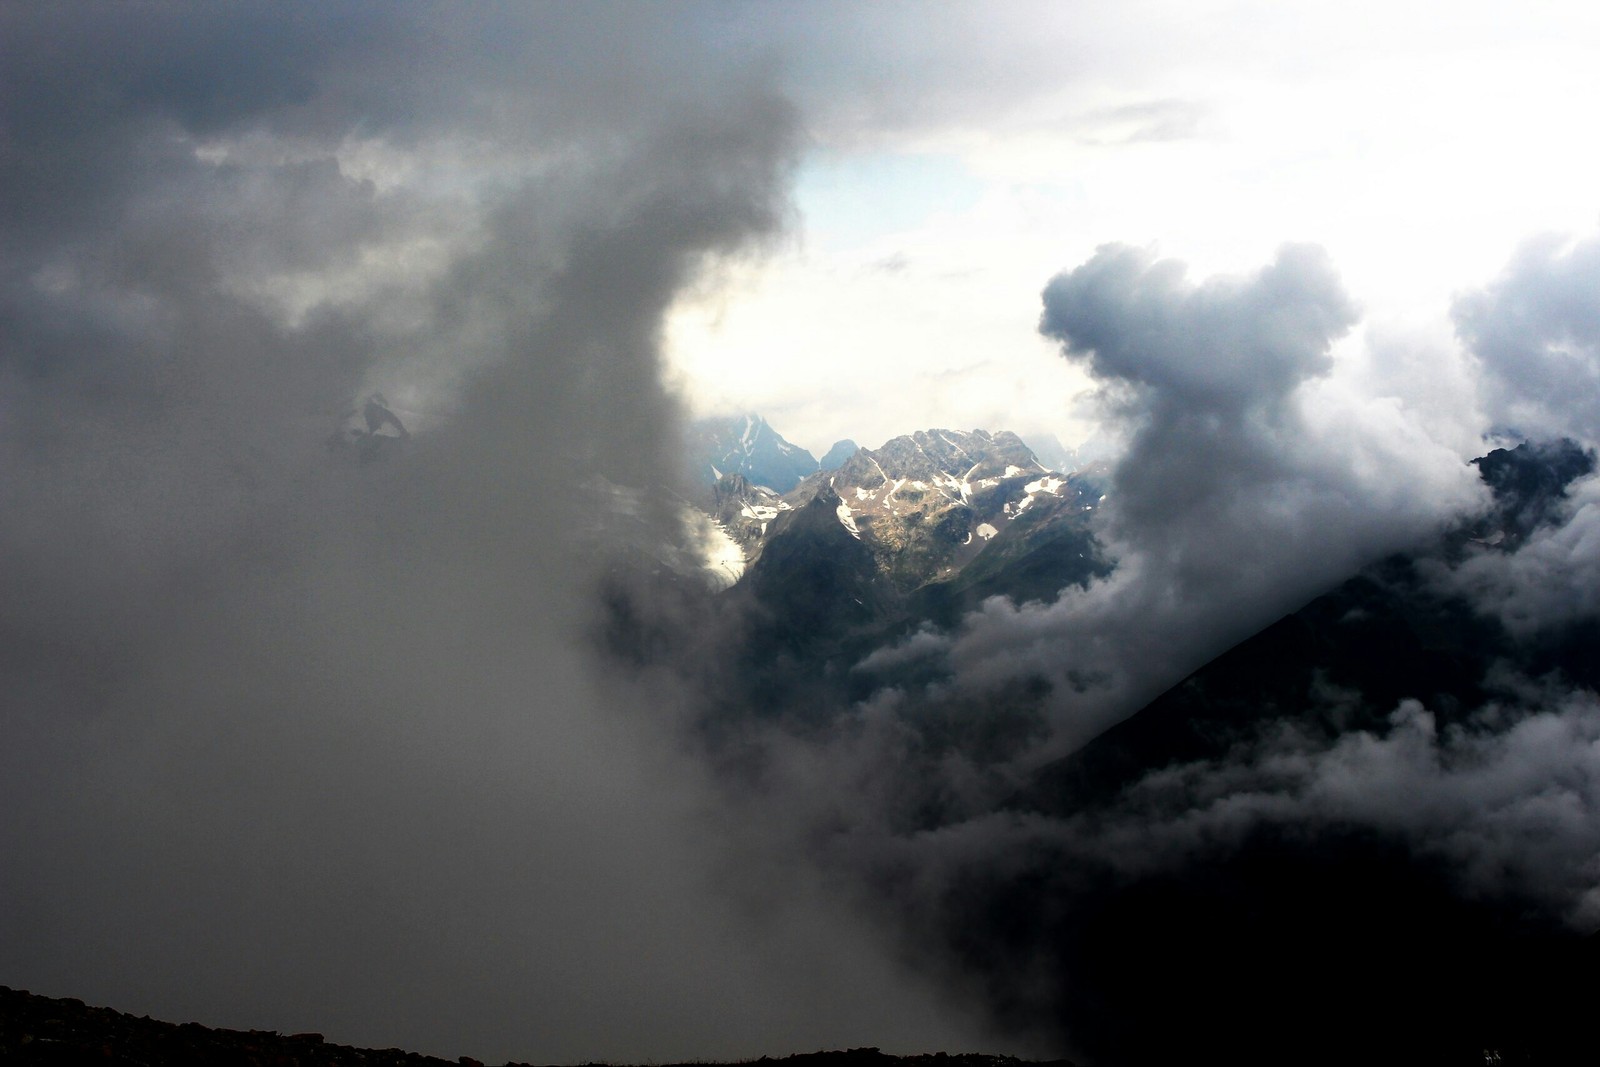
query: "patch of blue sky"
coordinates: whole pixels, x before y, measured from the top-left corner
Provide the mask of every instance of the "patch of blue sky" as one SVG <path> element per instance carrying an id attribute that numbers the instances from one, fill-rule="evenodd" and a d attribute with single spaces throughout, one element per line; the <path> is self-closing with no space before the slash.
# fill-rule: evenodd
<path id="1" fill-rule="evenodd" d="M 803 165 L 796 179 L 795 200 L 803 220 L 808 240 L 815 246 L 830 249 L 854 247 L 888 235 L 914 229 L 935 215 L 961 212 L 977 204 L 986 187 L 957 157 L 945 155 L 875 153 L 814 159 Z"/>

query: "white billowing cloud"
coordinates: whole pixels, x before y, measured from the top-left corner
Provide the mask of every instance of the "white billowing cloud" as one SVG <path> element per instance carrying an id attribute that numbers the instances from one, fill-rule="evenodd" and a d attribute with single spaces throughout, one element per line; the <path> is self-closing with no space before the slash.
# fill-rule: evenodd
<path id="1" fill-rule="evenodd" d="M 1571 437 L 1592 453 L 1600 434 L 1600 238 L 1547 235 L 1522 245 L 1504 271 L 1486 286 L 1458 297 L 1453 312 L 1469 365 L 1477 374 L 1478 401 L 1499 427 L 1535 438 Z M 1590 475 L 1571 484 L 1550 519 L 1510 551 L 1479 547 L 1460 565 L 1438 576 L 1447 586 L 1471 596 L 1481 609 L 1497 616 L 1518 637 L 1535 637 L 1543 631 L 1595 616 L 1600 606 L 1600 481 Z"/>
<path id="2" fill-rule="evenodd" d="M 1102 417 L 1129 434 L 1099 521 L 1119 565 L 1114 573 L 1047 606 L 992 601 L 966 620 L 947 652 L 958 684 L 982 689 L 1014 677 L 1039 676 L 1055 684 L 1062 746 L 1080 743 L 1200 663 L 1378 556 L 1413 544 L 1484 498 L 1468 458 L 1435 440 L 1398 398 L 1367 395 L 1333 352 L 1335 341 L 1356 322 L 1356 312 L 1324 253 L 1311 247 L 1286 247 L 1271 264 L 1249 275 L 1190 280 L 1183 265 L 1128 246 L 1110 246 L 1046 286 L 1041 329 L 1087 368 L 1102 389 Z"/>

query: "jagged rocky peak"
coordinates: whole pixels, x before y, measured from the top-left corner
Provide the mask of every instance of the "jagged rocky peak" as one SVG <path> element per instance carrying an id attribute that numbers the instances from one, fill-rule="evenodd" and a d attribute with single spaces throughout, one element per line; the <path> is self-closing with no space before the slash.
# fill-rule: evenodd
<path id="1" fill-rule="evenodd" d="M 1046 470 L 1016 433 L 930 429 L 894 438 L 877 449 L 859 449 L 834 472 L 822 472 L 802 482 L 786 499 L 798 509 L 821 493 L 834 500 L 837 524 L 872 551 L 882 576 L 901 591 L 952 578 L 993 544 L 1055 536 L 1053 528 L 1063 522 L 1085 528 L 1103 489 L 1098 484 Z M 1014 544 L 1006 550 L 1017 556 L 1028 549 Z M 1029 520 L 1014 530 L 1013 523 L 1026 515 Z"/>
<path id="2" fill-rule="evenodd" d="M 838 516 L 841 498 L 831 486 L 824 482 L 816 490 L 811 499 L 782 517 L 782 522 L 775 532 L 796 528 L 813 528 L 833 533 L 834 528 L 843 528 Z"/>
<path id="3" fill-rule="evenodd" d="M 712 485 L 712 498 L 719 510 L 727 502 L 745 499 L 763 488 L 752 483 L 740 472 L 730 472 L 720 476 Z"/>
<path id="4" fill-rule="evenodd" d="M 1562 439 L 1540 442 L 1524 441 L 1512 449 L 1498 448 L 1472 461 L 1492 493 L 1494 502 L 1490 512 L 1477 524 L 1476 539 L 1510 549 L 1521 543 L 1534 528 L 1548 520 L 1565 496 L 1572 481 L 1594 472 L 1597 456 L 1571 439 Z"/>
<path id="5" fill-rule="evenodd" d="M 834 443 L 828 451 L 819 462 L 820 470 L 824 472 L 830 472 L 836 470 L 854 456 L 860 448 L 852 439 L 843 439 Z"/>
<path id="6" fill-rule="evenodd" d="M 959 431 L 932 429 L 894 438 L 872 454 L 881 466 L 894 469 L 895 476 L 933 481 L 945 476 L 965 480 L 1012 477 L 1026 473 L 1043 474 L 1046 470 L 1021 438 L 1009 431 L 988 432 L 983 430 Z"/>
<path id="7" fill-rule="evenodd" d="M 738 473 L 753 483 L 769 487 L 781 493 L 790 491 L 804 478 L 818 471 L 818 462 L 808 451 L 787 441 L 759 414 L 741 415 L 702 419 L 691 427 L 689 447 L 693 472 L 706 485 L 713 485 L 724 475 Z"/>
<path id="8" fill-rule="evenodd" d="M 823 474 L 819 480 L 835 487 L 843 486 L 875 488 L 884 484 L 890 476 L 876 458 L 872 450 L 859 449 L 834 472 Z"/>

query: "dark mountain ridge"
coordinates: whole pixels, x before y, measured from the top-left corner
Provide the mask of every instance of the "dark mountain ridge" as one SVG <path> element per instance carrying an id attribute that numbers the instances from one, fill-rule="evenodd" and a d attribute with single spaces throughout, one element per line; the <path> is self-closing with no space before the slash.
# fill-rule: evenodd
<path id="1" fill-rule="evenodd" d="M 398 1049 L 367 1049 L 331 1043 L 315 1032 L 287 1035 L 272 1031 L 210 1028 L 196 1023 L 175 1024 L 87 1005 L 76 998 L 51 998 L 0 986 L 0 1061 L 27 1067 L 92 1063 L 139 1065 L 275 1064 L 284 1067 L 349 1067 L 353 1065 L 425 1067 L 450 1064 L 482 1067 L 481 1062 L 465 1055 L 451 1061 Z M 807 1053 L 742 1062 L 803 1067 L 1025 1067 L 1034 1062 L 987 1054 L 888 1056 L 875 1047 Z M 1037 1067 L 1073 1067 L 1068 1061 L 1044 1061 Z"/>
<path id="2" fill-rule="evenodd" d="M 1594 469 L 1594 456 L 1566 442 L 1496 450 L 1477 463 L 1495 498 L 1488 513 L 1453 530 L 1428 551 L 1384 559 L 1205 665 L 1149 705 L 1063 760 L 1045 766 L 1005 807 L 1054 828 L 1022 869 L 997 876 L 974 870 L 957 893 L 961 926 L 946 933 L 975 969 L 993 974 L 996 1002 L 1038 1013 L 1006 974 L 1024 958 L 1065 992 L 1054 1003 L 1066 1030 L 1096 1064 L 1182 1063 L 1194 1047 L 1223 1049 L 1233 1063 L 1559 1064 L 1597 1061 L 1600 1043 L 1588 1020 L 1600 991 L 1600 934 L 1586 936 L 1556 917 L 1538 897 L 1551 887 L 1501 880 L 1493 891 L 1466 883 L 1448 835 L 1432 847 L 1407 830 L 1413 819 L 1372 822 L 1316 809 L 1295 776 L 1324 753 L 1360 754 L 1428 715 L 1428 728 L 1461 742 L 1507 729 L 1501 712 L 1484 717 L 1513 675 L 1593 691 L 1599 682 L 1592 620 L 1535 641 L 1522 640 L 1430 577 L 1431 567 L 1476 553 L 1509 551 L 1558 513 L 1567 485 Z M 1125 837 L 1140 858 L 1130 863 L 1110 843 Z"/>
<path id="3" fill-rule="evenodd" d="M 948 627 L 988 596 L 1050 602 L 1069 586 L 1082 585 L 1110 569 L 1091 526 L 1097 506 L 1106 493 L 1107 473 L 1103 465 L 1069 475 L 1046 470 L 1014 433 L 935 429 L 894 438 L 879 449 L 859 449 L 835 471 L 813 474 L 781 497 L 736 475 L 725 475 L 714 488 L 718 519 L 747 553 L 748 570 L 726 597 L 725 611 L 739 618 L 736 656 L 749 676 L 782 677 L 808 691 L 826 677 L 845 685 L 844 668 L 895 637 L 926 623 Z M 847 680 L 851 699 L 894 679 L 856 675 Z M 840 704 L 812 699 L 814 707 Z"/>
<path id="4" fill-rule="evenodd" d="M 1460 722 L 1492 696 L 1489 668 L 1511 664 L 1535 678 L 1557 671 L 1571 684 L 1600 687 L 1600 658 L 1583 638 L 1588 630 L 1531 641 L 1516 640 L 1497 619 L 1477 612 L 1463 597 L 1431 582 L 1424 572 L 1429 559 L 1458 560 L 1469 549 L 1511 551 L 1552 515 L 1573 480 L 1594 470 L 1595 458 L 1570 441 L 1495 450 L 1474 462 L 1495 496 L 1488 513 L 1453 530 L 1428 552 L 1387 557 L 1211 661 L 1150 704 L 1066 758 L 1042 769 L 1018 803 L 1025 808 L 1059 814 L 1106 802 L 1138 777 L 1172 764 L 1220 758 L 1269 723 L 1288 717 L 1322 738 L 1360 730 L 1386 731 L 1390 714 L 1403 699 L 1419 700 L 1447 725 Z M 1361 700 L 1338 700 L 1338 693 L 1360 694 Z"/>

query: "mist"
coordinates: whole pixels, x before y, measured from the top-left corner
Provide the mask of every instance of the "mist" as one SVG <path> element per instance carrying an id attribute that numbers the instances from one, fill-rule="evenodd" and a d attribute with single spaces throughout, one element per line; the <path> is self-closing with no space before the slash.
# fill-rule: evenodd
<path id="1" fill-rule="evenodd" d="M 980 1033 L 833 891 L 732 817 L 657 694 L 606 680 L 590 643 L 599 583 L 638 537 L 608 518 L 615 486 L 676 486 L 678 403 L 662 389 L 657 338 L 664 309 L 720 259 L 754 252 L 782 229 L 798 122 L 755 70 L 710 59 L 671 22 L 612 9 L 311 8 L 294 10 L 152 8 L 12 9 L 5 14 L 4 355 L 0 357 L 0 477 L 8 504 L 0 566 L 4 744 L 0 943 L 7 984 L 210 1025 L 320 1031 L 342 1042 L 549 1061 L 722 1057 L 869 1043 L 908 1051 L 974 1047 Z M 376 389 L 418 431 L 377 455 L 338 443 L 341 410 Z M 646 501 L 632 519 L 669 540 L 677 513 Z"/>
<path id="2" fill-rule="evenodd" d="M 1086 151 L 1203 140 L 1216 100 L 1148 97 L 1166 48 L 1134 49 L 1147 27 L 1108 25 L 1108 49 L 1050 17 L 1056 6 L 817 6 L 815 17 L 721 4 L 184 6 L 0 10 L 0 770 L 0 983 L 176 1020 L 321 1033 L 338 1042 L 546 1062 L 730 1059 L 829 1048 L 1106 1055 L 1146 1008 L 1148 972 L 1120 992 L 1050 938 L 1143 891 L 1234 860 L 1264 834 L 1297 844 L 1370 833 L 1436 873 L 1448 896 L 1586 936 L 1598 921 L 1599 719 L 1592 680 L 1548 667 L 1545 646 L 1594 633 L 1600 480 L 1577 469 L 1507 541 L 1470 536 L 1500 505 L 1471 460 L 1501 442 L 1566 438 L 1571 459 L 1597 445 L 1600 243 L 1587 234 L 1535 238 L 1453 301 L 1448 336 L 1370 315 L 1332 247 L 1292 239 L 1230 273 L 1126 236 L 1096 247 L 1077 229 L 1016 305 L 1091 388 L 1060 407 L 1119 443 L 1092 525 L 1104 572 L 1041 600 L 990 599 L 959 619 L 861 633 L 825 662 L 747 656 L 762 606 L 711 594 L 683 543 L 685 398 L 662 351 L 671 310 L 797 241 L 796 174 L 809 154 L 889 142 L 935 153 L 970 122 L 993 134 L 1030 125 L 1061 92 Z M 1021 803 L 1038 776 L 1262 628 L 1397 554 L 1414 560 L 1420 589 L 1455 604 L 1500 641 L 1476 707 L 1390 702 L 1318 682 L 1299 711 L 1365 723 L 1332 738 L 1282 714 L 1221 755 L 1143 770 L 1099 810 L 1041 812 Z M 1117 53 L 1140 73 L 1109 106 L 1091 88 Z M 1160 915 L 1130 924 L 1159 948 Z M 1368 44 L 1346 28 L 1334 53 Z M 1252 40 L 1254 65 L 1282 60 Z"/>

